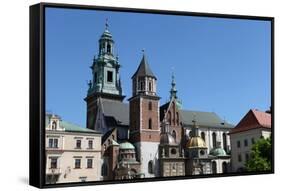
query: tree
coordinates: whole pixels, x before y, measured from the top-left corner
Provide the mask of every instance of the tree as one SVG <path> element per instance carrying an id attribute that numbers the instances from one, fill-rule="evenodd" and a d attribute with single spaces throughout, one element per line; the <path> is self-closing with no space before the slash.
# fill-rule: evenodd
<path id="1" fill-rule="evenodd" d="M 271 138 L 267 138 L 267 139 L 262 138 L 256 142 L 252 147 L 251 152 L 251 156 L 249 160 L 245 164 L 247 171 L 267 171 L 271 170 L 272 153 L 272 149 L 271 145 L 272 143 Z"/>

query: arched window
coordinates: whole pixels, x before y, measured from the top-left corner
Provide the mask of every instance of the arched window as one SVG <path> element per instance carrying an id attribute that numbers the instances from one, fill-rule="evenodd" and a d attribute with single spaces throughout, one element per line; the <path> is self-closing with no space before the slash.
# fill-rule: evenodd
<path id="1" fill-rule="evenodd" d="M 217 165 L 215 161 L 213 161 L 212 164 L 212 173 L 215 174 L 217 173 Z"/>
<path id="2" fill-rule="evenodd" d="M 143 91 L 144 89 L 144 82 L 141 81 L 140 84 L 140 90 Z"/>
<path id="3" fill-rule="evenodd" d="M 148 104 L 148 109 L 151 110 L 152 110 L 152 102 L 150 100 Z"/>
<path id="4" fill-rule="evenodd" d="M 108 168 L 106 163 L 103 163 L 101 171 L 102 171 L 102 176 L 108 176 Z"/>
<path id="5" fill-rule="evenodd" d="M 227 138 L 226 133 L 223 133 L 223 148 L 226 152 L 227 150 Z"/>
<path id="6" fill-rule="evenodd" d="M 180 113 L 176 112 L 176 124 L 179 125 L 179 114 Z"/>
<path id="7" fill-rule="evenodd" d="M 176 140 L 177 135 L 176 137 L 176 131 L 174 130 L 173 129 L 172 134 L 173 138 Z"/>
<path id="8" fill-rule="evenodd" d="M 107 46 L 107 53 L 111 53 L 111 45 L 109 43 Z"/>
<path id="9" fill-rule="evenodd" d="M 152 120 L 153 119 L 149 118 L 148 128 L 151 129 L 152 129 Z"/>
<path id="10" fill-rule="evenodd" d="M 57 124 L 54 120 L 52 123 L 52 130 L 56 130 L 57 128 Z"/>
<path id="11" fill-rule="evenodd" d="M 201 132 L 201 137 L 205 142 L 205 132 Z"/>
<path id="12" fill-rule="evenodd" d="M 153 83 L 149 82 L 149 91 L 152 91 L 152 84 Z"/>
<path id="13" fill-rule="evenodd" d="M 224 162 L 223 161 L 222 166 L 223 173 L 227 173 L 228 169 L 227 171 L 227 164 L 228 163 Z"/>
<path id="14" fill-rule="evenodd" d="M 213 148 L 216 148 L 217 146 L 217 139 L 216 141 L 217 137 L 216 139 L 216 134 L 214 131 L 212 134 L 212 138 Z"/>
<path id="15" fill-rule="evenodd" d="M 153 162 L 151 159 L 148 163 L 148 172 L 151 174 L 155 173 L 153 171 Z"/>

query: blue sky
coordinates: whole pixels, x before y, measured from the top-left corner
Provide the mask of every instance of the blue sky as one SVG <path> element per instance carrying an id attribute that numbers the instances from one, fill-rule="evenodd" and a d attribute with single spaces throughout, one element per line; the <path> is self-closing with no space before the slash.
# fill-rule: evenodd
<path id="1" fill-rule="evenodd" d="M 98 41 L 105 27 L 105 19 L 109 19 L 109 29 L 115 41 L 115 53 L 119 55 L 119 60 L 121 64 L 121 76 L 123 93 L 128 99 L 131 95 L 131 77 L 139 65 L 142 55 L 141 49 L 145 49 L 146 55 L 151 68 L 157 77 L 158 94 L 161 98 L 161 104 L 165 103 L 169 97 L 172 68 L 175 74 L 178 97 L 183 101 L 183 108 L 189 110 L 212 111 L 235 125 L 245 114 L 249 109 L 254 108 L 261 110 L 267 110 L 271 104 L 270 60 L 271 56 L 270 33 L 270 22 L 249 20 L 163 15 L 86 10 L 47 8 L 46 13 L 46 105 L 47 111 L 60 115 L 63 119 L 85 127 L 86 121 L 86 103 L 84 99 L 87 93 L 87 80 L 93 79 L 90 68 L 94 55 L 98 54 Z"/>

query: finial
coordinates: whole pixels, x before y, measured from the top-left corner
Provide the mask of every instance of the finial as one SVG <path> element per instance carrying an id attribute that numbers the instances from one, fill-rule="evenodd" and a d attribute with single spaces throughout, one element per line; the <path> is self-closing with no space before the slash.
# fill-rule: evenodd
<path id="1" fill-rule="evenodd" d="M 193 113 L 193 120 L 192 121 L 194 124 L 195 126 L 196 120 L 196 115 L 197 114 Z"/>
<path id="2" fill-rule="evenodd" d="M 145 49 L 144 48 L 141 50 L 144 55 L 145 53 Z"/>
<path id="3" fill-rule="evenodd" d="M 108 22 L 108 18 L 106 18 L 106 23 L 105 24 L 106 28 L 105 29 L 107 30 L 109 25 Z"/>

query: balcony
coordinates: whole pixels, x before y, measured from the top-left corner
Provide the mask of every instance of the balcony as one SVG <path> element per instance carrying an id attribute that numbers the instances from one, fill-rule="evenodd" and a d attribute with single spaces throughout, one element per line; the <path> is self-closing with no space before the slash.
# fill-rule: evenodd
<path id="1" fill-rule="evenodd" d="M 46 174 L 50 175 L 61 174 L 62 172 L 63 171 L 59 168 L 48 168 L 46 172 Z"/>

